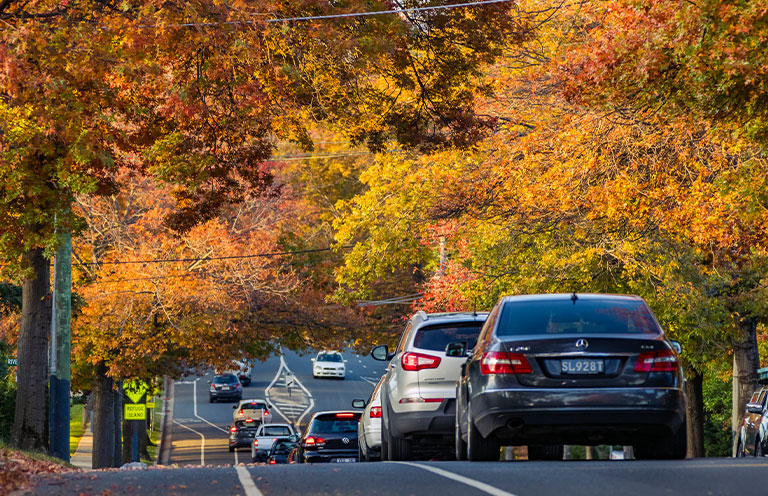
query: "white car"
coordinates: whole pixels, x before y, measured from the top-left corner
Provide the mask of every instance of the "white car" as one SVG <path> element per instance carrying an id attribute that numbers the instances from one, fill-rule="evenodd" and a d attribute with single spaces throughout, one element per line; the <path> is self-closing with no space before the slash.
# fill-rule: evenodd
<path id="1" fill-rule="evenodd" d="M 253 420 L 259 424 L 263 424 L 270 423 L 272 419 L 272 415 L 270 411 L 270 405 L 263 399 L 246 399 L 240 401 L 237 405 L 233 406 L 233 422 L 242 421 L 249 419 Z"/>
<path id="2" fill-rule="evenodd" d="M 381 415 L 382 417 L 380 392 L 384 377 L 382 377 L 374 389 L 368 401 L 362 400 L 353 400 L 353 407 L 358 408 L 364 408 L 364 411 L 358 422 L 358 439 L 359 457 L 360 461 L 371 461 L 375 459 L 381 459 Z"/>
<path id="3" fill-rule="evenodd" d="M 311 359 L 313 363 L 313 378 L 328 377 L 333 377 L 343 379 L 345 378 L 345 366 L 346 360 L 344 360 L 342 354 L 336 351 L 322 351 L 318 353 L 316 357 Z"/>

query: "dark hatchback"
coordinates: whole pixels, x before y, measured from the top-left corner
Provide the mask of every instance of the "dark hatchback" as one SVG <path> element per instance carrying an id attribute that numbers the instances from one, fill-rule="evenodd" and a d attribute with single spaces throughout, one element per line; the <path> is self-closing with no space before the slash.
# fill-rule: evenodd
<path id="1" fill-rule="evenodd" d="M 343 411 L 328 411 L 315 413 L 310 421 L 298 447 L 295 460 L 299 463 L 334 462 L 358 462 L 358 447 L 357 428 L 361 412 Z"/>
<path id="2" fill-rule="evenodd" d="M 267 463 L 272 465 L 277 464 L 286 464 L 290 462 L 291 453 L 292 453 L 294 449 L 298 447 L 298 441 L 294 442 L 289 440 L 277 440 L 272 446 L 267 456 Z"/>
<path id="3" fill-rule="evenodd" d="M 253 419 L 246 419 L 242 421 L 237 421 L 229 428 L 229 451 L 232 452 L 237 448 L 242 447 L 250 447 L 260 424 Z"/>
<path id="4" fill-rule="evenodd" d="M 500 445 L 529 445 L 529 459 L 562 459 L 563 444 L 595 445 L 600 444 L 634 445 L 636 458 L 684 458 L 686 451 L 685 400 L 682 388 L 683 379 L 678 357 L 679 344 L 667 339 L 651 311 L 641 298 L 632 296 L 589 294 L 555 294 L 503 297 L 492 310 L 464 367 L 457 388 L 456 433 L 456 455 L 458 459 L 498 460 Z"/>
<path id="5" fill-rule="evenodd" d="M 227 373 L 223 374 L 217 374 L 210 383 L 209 392 L 209 402 L 213 403 L 219 400 L 240 401 L 242 398 L 242 386 L 237 376 L 231 373 Z"/>

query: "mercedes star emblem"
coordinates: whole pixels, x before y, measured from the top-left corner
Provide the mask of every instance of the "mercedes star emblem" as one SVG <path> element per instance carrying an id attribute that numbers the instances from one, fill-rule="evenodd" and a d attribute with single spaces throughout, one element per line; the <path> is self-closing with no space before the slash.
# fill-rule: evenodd
<path id="1" fill-rule="evenodd" d="M 344 444 L 349 444 L 350 440 L 348 437 L 344 437 L 343 436 L 342 441 Z"/>
<path id="2" fill-rule="evenodd" d="M 585 339 L 578 339 L 576 342 L 576 347 L 586 349 L 588 346 L 588 341 Z"/>

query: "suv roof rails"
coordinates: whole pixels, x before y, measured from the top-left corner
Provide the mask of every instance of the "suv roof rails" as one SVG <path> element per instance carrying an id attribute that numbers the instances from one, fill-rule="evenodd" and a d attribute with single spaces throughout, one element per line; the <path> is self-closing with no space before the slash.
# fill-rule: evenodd
<path id="1" fill-rule="evenodd" d="M 419 310 L 417 313 L 417 315 L 421 317 L 424 321 L 428 320 L 429 318 L 428 314 L 424 311 L 423 310 Z"/>

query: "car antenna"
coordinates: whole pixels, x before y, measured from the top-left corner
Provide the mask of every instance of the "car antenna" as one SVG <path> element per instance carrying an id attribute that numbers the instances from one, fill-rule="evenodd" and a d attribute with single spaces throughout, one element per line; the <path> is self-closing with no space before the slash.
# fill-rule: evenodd
<path id="1" fill-rule="evenodd" d="M 573 303 L 575 306 L 577 299 L 578 301 L 578 297 L 575 291 L 574 291 L 570 299 Z"/>

